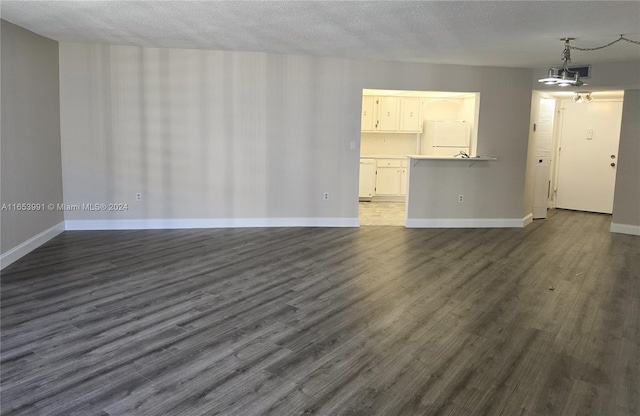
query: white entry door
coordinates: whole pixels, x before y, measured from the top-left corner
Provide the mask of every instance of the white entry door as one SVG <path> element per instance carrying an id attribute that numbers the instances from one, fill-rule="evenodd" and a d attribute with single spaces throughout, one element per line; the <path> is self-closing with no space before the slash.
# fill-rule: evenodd
<path id="1" fill-rule="evenodd" d="M 558 173 L 556 207 L 575 210 L 605 213 L 612 213 L 622 109 L 622 101 L 596 101 L 589 103 L 576 103 L 567 101 L 563 103 L 561 136 Z"/>

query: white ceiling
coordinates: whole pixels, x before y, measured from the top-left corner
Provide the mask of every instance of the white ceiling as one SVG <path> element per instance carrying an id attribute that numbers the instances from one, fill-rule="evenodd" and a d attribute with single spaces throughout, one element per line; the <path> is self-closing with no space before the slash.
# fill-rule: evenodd
<path id="1" fill-rule="evenodd" d="M 350 1 L 346 2 L 292 1 L 129 1 L 4 1 L 0 2 L 1 18 L 60 42 L 90 42 L 157 47 L 192 48 L 302 54 L 360 59 L 519 67 L 544 67 L 560 64 L 563 43 L 558 39 L 569 36 L 575 37 L 574 47 L 593 47 L 608 43 L 623 34 L 640 41 L 640 1 Z M 640 45 L 620 42 L 603 50 L 591 52 L 572 51 L 573 64 L 579 64 L 640 59 Z"/>

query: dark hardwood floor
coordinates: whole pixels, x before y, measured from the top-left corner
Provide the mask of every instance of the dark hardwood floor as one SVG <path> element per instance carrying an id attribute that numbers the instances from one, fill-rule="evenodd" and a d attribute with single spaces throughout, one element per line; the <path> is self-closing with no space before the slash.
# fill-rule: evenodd
<path id="1" fill-rule="evenodd" d="M 640 237 L 609 233 L 610 216 L 552 210 L 549 217 L 522 229 L 407 229 L 401 227 L 244 229 L 65 232 L 1 272 L 1 415 L 302 415 L 585 415 L 640 416 Z"/>

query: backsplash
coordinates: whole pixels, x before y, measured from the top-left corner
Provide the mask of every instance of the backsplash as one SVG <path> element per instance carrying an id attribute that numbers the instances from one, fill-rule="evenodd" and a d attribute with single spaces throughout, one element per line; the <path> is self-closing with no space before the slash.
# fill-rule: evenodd
<path id="1" fill-rule="evenodd" d="M 361 155 L 395 155 L 402 156 L 408 154 L 416 154 L 416 146 L 417 138 L 415 133 L 361 133 Z"/>

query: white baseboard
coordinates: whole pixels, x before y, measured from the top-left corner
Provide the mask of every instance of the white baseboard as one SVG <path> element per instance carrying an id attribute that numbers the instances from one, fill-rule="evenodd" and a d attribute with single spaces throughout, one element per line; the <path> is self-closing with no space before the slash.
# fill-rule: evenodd
<path id="1" fill-rule="evenodd" d="M 0 259 L 0 270 L 11 264 L 53 238 L 65 230 L 65 222 L 63 221 L 48 229 L 34 236 L 22 243 L 6 252 L 1 254 Z"/>
<path id="2" fill-rule="evenodd" d="M 636 225 L 620 224 L 615 223 L 611 223 L 610 230 L 610 232 L 617 233 L 633 235 L 637 235 L 640 236 L 640 226 Z"/>
<path id="3" fill-rule="evenodd" d="M 533 220 L 534 217 L 532 213 L 530 213 L 524 217 L 522 221 L 523 223 L 522 227 L 525 227 L 534 221 Z"/>
<path id="4" fill-rule="evenodd" d="M 150 219 L 128 220 L 66 220 L 65 225 L 66 230 L 114 230 L 147 229 L 175 229 L 208 228 L 283 227 L 359 227 L 359 218 L 328 218 L 231 218 L 209 219 Z"/>
<path id="5" fill-rule="evenodd" d="M 529 215 L 521 219 L 512 219 L 490 218 L 486 219 L 480 218 L 458 219 L 416 219 L 414 218 L 406 220 L 406 227 L 409 228 L 522 228 L 531 221 L 530 217 Z"/>

